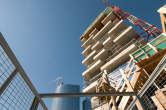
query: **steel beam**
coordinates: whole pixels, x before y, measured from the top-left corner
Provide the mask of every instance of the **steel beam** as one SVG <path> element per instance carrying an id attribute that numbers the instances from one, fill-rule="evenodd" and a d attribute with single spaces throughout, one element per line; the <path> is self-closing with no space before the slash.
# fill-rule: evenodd
<path id="1" fill-rule="evenodd" d="M 30 110 L 37 110 L 39 103 L 39 101 L 37 97 L 35 97 L 31 106 Z"/>
<path id="2" fill-rule="evenodd" d="M 96 96 L 136 96 L 137 94 L 137 92 L 107 92 L 109 93 L 104 92 L 102 93 L 53 93 L 39 94 L 41 98 L 46 98 L 61 97 L 81 97 Z"/>

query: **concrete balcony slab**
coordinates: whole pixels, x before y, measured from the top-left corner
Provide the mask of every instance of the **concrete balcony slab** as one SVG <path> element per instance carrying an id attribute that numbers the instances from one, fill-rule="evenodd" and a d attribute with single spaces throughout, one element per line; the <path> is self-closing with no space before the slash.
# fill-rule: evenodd
<path id="1" fill-rule="evenodd" d="M 116 37 L 117 33 L 119 33 L 127 28 L 128 26 L 129 25 L 125 24 L 123 20 L 119 21 L 108 33 L 108 35 L 112 37 L 113 41 Z"/>
<path id="2" fill-rule="evenodd" d="M 93 36 L 92 34 L 83 44 L 83 45 L 80 47 L 85 48 L 91 44 L 95 42 L 94 41 L 93 38 L 92 40 Z"/>
<path id="3" fill-rule="evenodd" d="M 90 55 L 89 54 L 92 50 L 91 49 L 91 45 L 90 45 L 86 48 L 85 49 L 82 53 L 83 57 L 84 56 Z"/>
<path id="4" fill-rule="evenodd" d="M 94 50 L 98 50 L 102 48 L 103 46 L 102 42 L 101 41 L 97 41 L 92 47 L 91 49 Z"/>
<path id="5" fill-rule="evenodd" d="M 102 60 L 106 59 L 108 56 L 108 50 L 106 49 L 102 49 L 98 54 L 93 57 L 93 60 L 97 61 L 97 60 L 101 59 Z"/>
<path id="6" fill-rule="evenodd" d="M 94 82 L 90 84 L 90 85 L 83 89 L 83 93 L 95 92 L 96 91 L 97 81 Z"/>
<path id="7" fill-rule="evenodd" d="M 119 66 L 129 60 L 130 56 L 129 58 L 129 54 L 136 50 L 137 48 L 138 47 L 134 44 L 132 44 L 127 48 L 125 49 L 116 56 L 113 58 L 109 60 L 111 61 L 108 61 L 105 65 L 104 64 L 101 68 L 102 73 L 104 70 L 110 71 L 108 72 L 111 72 Z"/>
<path id="8" fill-rule="evenodd" d="M 93 35 L 94 36 L 99 32 L 96 28 L 88 35 L 91 36 Z"/>
<path id="9" fill-rule="evenodd" d="M 113 40 L 113 42 L 118 44 L 121 45 L 125 44 L 135 37 L 138 36 L 137 32 L 133 29 L 134 28 L 130 26 L 125 30 L 118 36 Z"/>
<path id="10" fill-rule="evenodd" d="M 95 56 L 96 52 L 97 51 L 93 51 L 82 61 L 82 65 L 83 63 L 86 67 L 87 66 L 92 62 L 93 62 L 93 57 Z"/>
<path id="11" fill-rule="evenodd" d="M 90 67 L 85 71 L 82 73 L 82 76 L 87 77 L 87 78 L 93 75 L 90 74 L 92 74 L 96 71 L 100 69 L 100 67 L 105 63 L 101 60 L 99 60 L 96 62 Z"/>
<path id="12" fill-rule="evenodd" d="M 110 21 L 113 21 L 116 17 L 112 11 L 111 13 L 110 13 L 102 20 L 102 24 L 105 25 Z"/>
<path id="13" fill-rule="evenodd" d="M 96 41 L 97 41 L 101 39 L 114 25 L 110 20 L 109 22 L 95 35 L 92 39 Z"/>

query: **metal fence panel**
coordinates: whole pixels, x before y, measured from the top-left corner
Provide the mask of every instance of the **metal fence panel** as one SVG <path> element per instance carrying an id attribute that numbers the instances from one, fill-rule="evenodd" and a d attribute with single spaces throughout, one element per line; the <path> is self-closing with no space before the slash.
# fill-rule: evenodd
<path id="1" fill-rule="evenodd" d="M 166 108 L 166 69 L 165 71 L 166 65 L 166 55 L 164 55 L 164 56 L 158 65 L 153 72 L 149 77 L 149 78 L 146 82 L 143 87 L 139 92 L 138 95 L 143 103 L 143 105 L 146 109 L 147 110 L 156 110 L 160 109 L 161 110 L 165 110 Z M 134 99 L 132 103 L 130 105 L 127 110 L 129 110 L 133 108 L 135 104 L 138 99 L 136 99 L 138 98 Z"/>
<path id="2" fill-rule="evenodd" d="M 41 99 L 36 90 L 32 84 L 21 66 L 13 53 L 9 47 L 7 43 L 3 37 L 1 33 L 0 34 L 0 110 L 47 110 L 47 108 L 44 103 Z M 37 102 L 36 107 L 32 107 L 34 106 L 34 100 L 36 97 L 38 101 Z"/>

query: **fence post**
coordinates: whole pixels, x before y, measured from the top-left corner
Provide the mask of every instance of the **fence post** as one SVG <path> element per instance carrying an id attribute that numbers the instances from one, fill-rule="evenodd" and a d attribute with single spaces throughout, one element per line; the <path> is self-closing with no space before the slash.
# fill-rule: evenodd
<path id="1" fill-rule="evenodd" d="M 30 110 L 37 110 L 39 103 L 39 99 L 36 97 L 35 97 L 31 106 Z"/>

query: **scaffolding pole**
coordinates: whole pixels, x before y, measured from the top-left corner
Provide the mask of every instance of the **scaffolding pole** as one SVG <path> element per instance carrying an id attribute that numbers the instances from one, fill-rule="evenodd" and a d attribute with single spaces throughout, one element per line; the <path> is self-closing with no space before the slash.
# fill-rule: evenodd
<path id="1" fill-rule="evenodd" d="M 137 92 L 104 92 L 102 93 L 52 93 L 40 94 L 38 95 L 42 98 L 46 98 L 61 97 L 81 97 L 96 96 L 137 96 Z"/>

